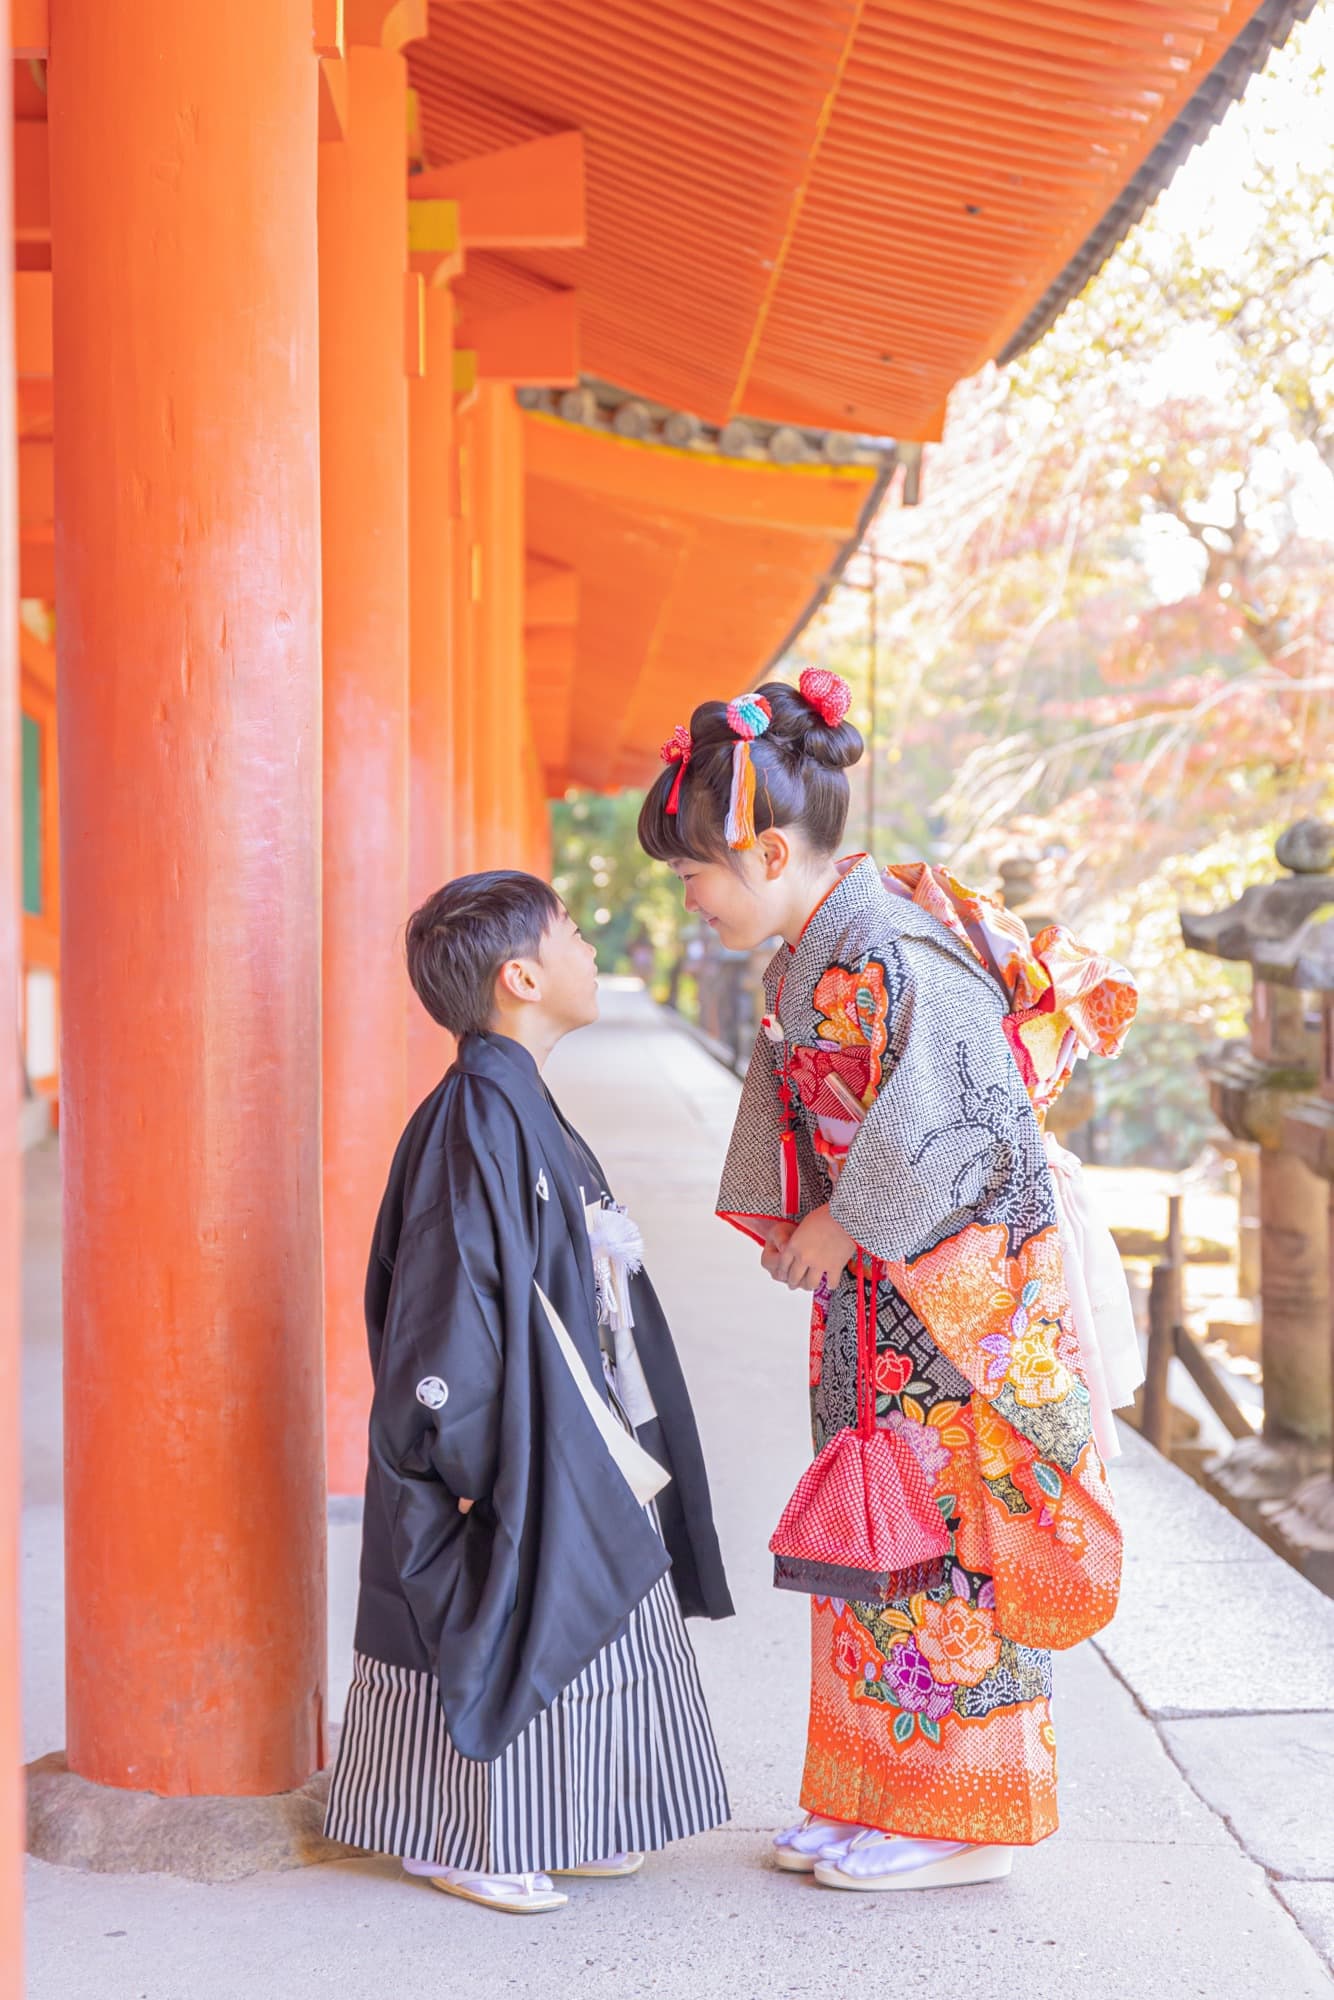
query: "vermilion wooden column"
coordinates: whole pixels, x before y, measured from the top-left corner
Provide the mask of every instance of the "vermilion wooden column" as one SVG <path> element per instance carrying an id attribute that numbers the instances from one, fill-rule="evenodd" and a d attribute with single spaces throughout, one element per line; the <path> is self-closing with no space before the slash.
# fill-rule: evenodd
<path id="1" fill-rule="evenodd" d="M 549 878 L 552 861 L 549 812 L 545 777 L 531 730 L 527 741 L 524 773 L 526 810 L 528 834 L 528 869 L 545 879 Z"/>
<path id="2" fill-rule="evenodd" d="M 55 468 L 62 896 L 65 1428 L 67 1525 L 68 1757 L 77 1773 L 109 1785 L 173 1794 L 278 1792 L 303 1783 L 324 1757 L 325 1579 L 319 1145 L 319 825 L 320 655 L 316 217 L 317 77 L 309 1 L 51 0 L 50 187 L 54 242 L 54 362 L 60 406 Z"/>
<path id="3" fill-rule="evenodd" d="M 452 455 L 453 587 L 450 603 L 452 655 L 452 777 L 454 796 L 454 873 L 468 873 L 480 865 L 481 845 L 478 826 L 477 723 L 482 696 L 476 681 L 474 586 L 480 583 L 475 536 L 475 399 L 465 398 L 456 411 L 454 451 Z"/>
<path id="4" fill-rule="evenodd" d="M 476 675 L 480 696 L 477 736 L 477 814 L 482 866 L 519 868 L 526 865 L 527 825 L 523 786 L 525 733 L 527 728 L 523 641 L 525 591 L 524 566 L 523 453 L 520 416 L 511 385 L 485 381 L 479 386 L 476 413 L 476 524 L 480 580 L 476 622 Z"/>
<path id="5" fill-rule="evenodd" d="M 406 66 L 400 54 L 355 46 L 348 53 L 350 114 L 346 138 L 319 146 L 320 419 L 324 578 L 324 1190 L 330 1488 L 337 1493 L 360 1492 L 364 1477 L 370 1380 L 363 1310 L 366 1259 L 377 1208 L 404 1114 L 408 1015 L 401 939 L 408 912 L 408 538 L 407 381 L 404 368 L 407 237 L 405 178 Z"/>
<path id="6" fill-rule="evenodd" d="M 0 410 L 0 1049 L 8 1053 L 0 1061 L 0 1942 L 0 2000 L 20 2000 L 23 1988 L 22 1945 L 22 1811 L 18 1609 L 18 1539 L 20 1492 L 20 1434 L 18 1310 L 19 1226 L 17 1018 L 18 962 L 18 651 L 16 455 L 13 394 L 6 394 Z M 11 152 L 6 146 L 0 159 L 0 268 L 7 274 L 13 266 Z M 0 288 L 0 383 L 14 382 L 13 294 L 7 284 Z M 0 64 L 0 133 L 11 130 L 11 67 Z M 9 10 L 5 0 L 0 0 L 0 49 L 9 50 Z"/>
<path id="7" fill-rule="evenodd" d="M 452 663 L 453 524 L 452 505 L 454 430 L 453 341 L 454 299 L 446 286 L 430 286 L 425 294 L 425 373 L 409 385 L 409 556 L 411 709 L 410 904 L 414 909 L 455 872 L 453 860 L 457 802 L 453 777 L 454 693 Z M 416 1105 L 435 1085 L 454 1055 L 451 1038 L 433 1022 L 408 988 L 409 1103 Z"/>

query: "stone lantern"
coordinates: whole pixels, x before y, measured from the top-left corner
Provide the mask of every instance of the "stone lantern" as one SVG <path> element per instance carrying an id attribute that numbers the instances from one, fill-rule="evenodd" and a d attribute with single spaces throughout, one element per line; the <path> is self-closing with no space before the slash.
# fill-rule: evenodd
<path id="1" fill-rule="evenodd" d="M 1256 964 L 1267 981 L 1319 997 L 1319 1093 L 1293 1107 L 1283 1120 L 1282 1144 L 1326 1184 L 1331 1249 L 1334 1253 L 1334 896 L 1328 911 L 1304 923 L 1288 944 L 1266 948 Z M 1268 1503 L 1262 1510 L 1292 1561 L 1320 1587 L 1334 1595 L 1334 1466 L 1327 1457 L 1324 1468 L 1302 1483 L 1288 1499 Z M 1326 1325 L 1328 1363 L 1334 1371 L 1334 1315 Z"/>
<path id="2" fill-rule="evenodd" d="M 1308 820 L 1286 830 L 1275 850 L 1285 876 L 1247 889 L 1235 904 L 1221 912 L 1180 918 L 1186 947 L 1252 966 L 1253 993 L 1250 1042 L 1228 1042 L 1204 1060 L 1214 1111 L 1231 1134 L 1260 1146 L 1260 1352 L 1264 1383 L 1263 1434 L 1243 1440 L 1206 1469 L 1211 1480 L 1229 1500 L 1245 1504 L 1284 1501 L 1328 1460 L 1331 1420 L 1327 1190 L 1288 1136 L 1286 1121 L 1315 1090 L 1320 1066 L 1319 1035 L 1311 1004 L 1283 957 L 1304 925 L 1334 899 L 1334 828 Z"/>

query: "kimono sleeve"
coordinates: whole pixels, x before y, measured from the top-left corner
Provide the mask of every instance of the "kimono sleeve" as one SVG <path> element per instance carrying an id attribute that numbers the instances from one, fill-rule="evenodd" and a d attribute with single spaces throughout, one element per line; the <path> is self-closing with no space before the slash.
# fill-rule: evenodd
<path id="1" fill-rule="evenodd" d="M 1055 1211 L 1040 1132 L 1003 1031 L 1005 1003 L 997 985 L 922 941 L 897 940 L 863 960 L 855 975 L 886 1006 L 885 1046 L 876 1093 L 849 1149 L 830 1203 L 832 1215 L 870 1256 L 887 1261 L 909 1257 L 975 1219 L 1055 1223 Z"/>
<path id="2" fill-rule="evenodd" d="M 716 1208 L 718 1215 L 758 1241 L 766 1241 L 770 1222 L 801 1218 L 818 1204 L 819 1171 L 803 1121 L 795 1120 L 796 1204 L 785 1203 L 781 1163 L 783 1122 L 773 1047 L 761 1028 L 748 1066 L 726 1157 Z"/>
<path id="3" fill-rule="evenodd" d="M 466 1098 L 445 1137 L 446 1158 L 441 1200 L 405 1225 L 397 1249 L 371 1413 L 371 1443 L 381 1462 L 401 1479 L 439 1481 L 454 1498 L 487 1500 L 495 1487 L 504 1371 L 503 1263 L 515 1257 L 536 1261 L 523 1219 L 501 1211 L 497 1196 L 518 1153 L 511 1113 L 488 1113 Z"/>
<path id="4" fill-rule="evenodd" d="M 900 941 L 878 960 L 892 1004 L 880 1089 L 849 1149 L 831 1204 L 832 1214 L 874 1259 L 941 1351 L 973 1387 L 970 1417 L 988 1508 L 997 1592 L 1009 1633 L 1023 1644 L 1069 1646 L 1105 1624 L 1115 1608 L 1121 1541 L 1096 1445 L 1065 1283 L 1054 1198 L 1040 1130 L 1004 1033 L 1000 995 L 924 944 L 908 951 Z"/>

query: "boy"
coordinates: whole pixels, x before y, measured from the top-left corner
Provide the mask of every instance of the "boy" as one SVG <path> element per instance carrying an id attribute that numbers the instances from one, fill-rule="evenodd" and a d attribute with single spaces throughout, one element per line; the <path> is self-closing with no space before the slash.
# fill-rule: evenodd
<path id="1" fill-rule="evenodd" d="M 731 1614 L 693 1413 L 666 1322 L 637 1260 L 634 1228 L 611 1201 L 599 1166 L 543 1087 L 540 1070 L 561 1037 L 597 1019 L 596 956 L 548 884 L 511 870 L 456 879 L 414 913 L 406 934 L 409 977 L 427 1012 L 459 1039 L 456 1063 L 409 1121 L 392 1166 L 372 1245 L 365 1301 L 374 1381 L 354 1678 L 325 1821 L 328 1837 L 396 1855 L 441 1890 L 517 1914 L 553 1910 L 567 1902 L 552 1874 L 633 1874 L 647 1850 L 726 1821 L 727 1797 L 682 1615 Z"/>

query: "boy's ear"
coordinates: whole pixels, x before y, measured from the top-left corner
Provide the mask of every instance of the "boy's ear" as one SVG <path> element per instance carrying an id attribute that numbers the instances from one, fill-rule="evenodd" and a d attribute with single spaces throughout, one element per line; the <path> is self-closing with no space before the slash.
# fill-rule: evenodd
<path id="1" fill-rule="evenodd" d="M 497 1003 L 509 1002 L 530 1003 L 541 998 L 540 989 L 528 962 L 516 958 L 504 963 L 498 971 L 496 985 Z"/>

